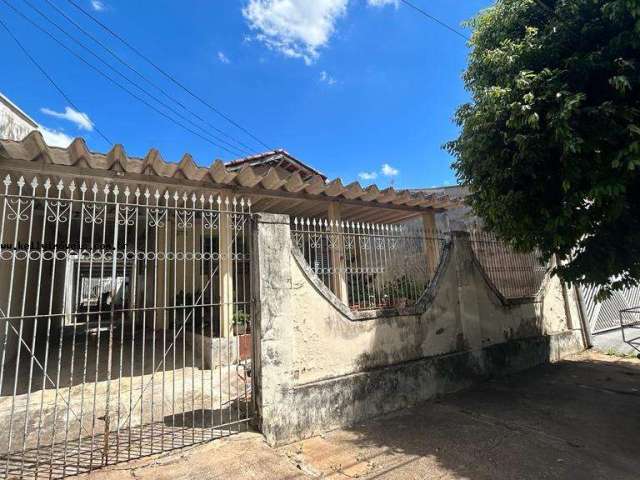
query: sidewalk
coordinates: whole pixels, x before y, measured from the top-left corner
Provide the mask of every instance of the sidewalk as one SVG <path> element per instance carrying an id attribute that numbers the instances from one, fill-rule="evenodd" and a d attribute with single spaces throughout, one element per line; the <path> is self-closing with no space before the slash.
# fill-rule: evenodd
<path id="1" fill-rule="evenodd" d="M 555 365 L 539 367 L 519 375 L 486 383 L 477 388 L 346 429 L 336 430 L 321 436 L 276 449 L 269 448 L 258 433 L 246 433 L 178 452 L 144 459 L 92 473 L 91 480 L 140 479 L 278 479 L 329 478 L 339 480 L 355 478 L 470 480 L 489 479 L 637 479 L 640 475 L 640 445 L 637 440 L 640 424 L 640 360 L 614 358 L 596 353 L 585 353 Z"/>

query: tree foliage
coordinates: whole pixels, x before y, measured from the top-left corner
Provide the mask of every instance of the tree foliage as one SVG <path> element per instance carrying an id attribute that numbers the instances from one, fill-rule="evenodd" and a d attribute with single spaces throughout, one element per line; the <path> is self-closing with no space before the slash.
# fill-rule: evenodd
<path id="1" fill-rule="evenodd" d="M 461 128 L 459 137 L 445 146 L 455 157 L 454 167 L 461 182 L 470 187 L 469 203 L 488 228 L 520 251 L 540 250 L 546 260 L 556 255 L 559 261 L 554 272 L 570 283 L 593 283 L 601 286 L 601 297 L 614 290 L 637 284 L 640 277 L 640 0 L 497 0 L 494 6 L 482 12 L 469 23 L 473 30 L 469 63 L 463 78 L 472 100 L 458 109 L 455 119 Z"/>

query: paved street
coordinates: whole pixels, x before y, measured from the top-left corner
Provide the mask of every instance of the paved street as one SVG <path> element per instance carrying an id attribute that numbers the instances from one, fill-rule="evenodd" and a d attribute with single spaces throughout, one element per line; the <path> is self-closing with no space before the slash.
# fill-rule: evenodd
<path id="1" fill-rule="evenodd" d="M 346 429 L 333 431 L 321 436 L 276 449 L 269 448 L 257 433 L 246 433 L 166 455 L 145 458 L 129 464 L 123 464 L 92 474 L 91 479 L 114 480 L 124 478 L 155 479 L 197 478 L 201 480 L 224 478 L 243 479 L 348 478 L 473 480 L 486 479 L 637 479 L 640 475 L 640 444 L 637 437 L 640 430 L 640 360 L 618 358 L 589 352 L 558 364 L 536 368 L 520 375 L 486 383 L 471 391 L 464 392 Z"/>

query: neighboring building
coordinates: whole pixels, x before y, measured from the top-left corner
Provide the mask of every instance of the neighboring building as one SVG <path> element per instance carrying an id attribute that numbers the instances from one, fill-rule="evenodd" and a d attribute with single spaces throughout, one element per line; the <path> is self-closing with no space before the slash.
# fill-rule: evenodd
<path id="1" fill-rule="evenodd" d="M 265 173 L 272 167 L 276 169 L 283 174 L 291 174 L 295 172 L 299 173 L 302 179 L 305 180 L 317 175 L 326 180 L 327 177 L 319 171 L 295 158 L 283 149 L 278 149 L 273 151 L 259 154 L 232 161 L 225 164 L 226 169 L 234 172 L 240 170 L 246 166 L 250 166 L 258 173 Z"/>
<path id="2" fill-rule="evenodd" d="M 476 227 L 480 225 L 479 219 L 473 215 L 470 208 L 465 204 L 461 203 L 458 207 L 436 214 L 436 224 L 437 228 L 444 231 L 453 230 L 467 230 L 471 227 Z M 468 192 L 468 188 L 458 185 L 447 186 L 418 189 L 411 189 L 412 192 L 428 195 L 441 195 L 452 196 L 457 198 L 461 198 L 466 196 Z"/>
<path id="3" fill-rule="evenodd" d="M 9 139 L 18 141 L 27 136 L 30 132 L 38 129 L 37 123 L 4 95 L 0 92 L 0 138 Z"/>
<path id="4" fill-rule="evenodd" d="M 177 162 L 166 162 L 155 148 L 142 157 L 129 156 L 121 144 L 104 153 L 90 151 L 79 137 L 64 148 L 49 146 L 33 121 L 33 131 L 20 140 L 0 139 L 0 448 L 6 478 L 61 477 L 239 432 L 253 421 L 271 444 L 288 442 L 464 388 L 481 379 L 556 359 L 583 347 L 575 304 L 560 281 L 532 268 L 530 259 L 514 254 L 488 237 L 476 240 L 463 232 L 437 233 L 436 215 L 461 208 L 457 187 L 416 192 L 331 180 L 281 149 L 227 163 L 217 160 L 207 167 L 199 167 L 188 153 Z M 404 227 L 409 221 L 421 227 L 415 231 Z"/>

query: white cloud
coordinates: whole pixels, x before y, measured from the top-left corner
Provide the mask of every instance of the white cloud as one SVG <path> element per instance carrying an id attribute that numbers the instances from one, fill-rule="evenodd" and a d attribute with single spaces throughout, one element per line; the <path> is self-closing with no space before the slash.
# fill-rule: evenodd
<path id="1" fill-rule="evenodd" d="M 399 174 L 399 170 L 393 167 L 386 163 L 382 165 L 381 171 L 383 175 L 391 177 L 396 176 Z"/>
<path id="2" fill-rule="evenodd" d="M 60 131 L 55 130 L 39 125 L 38 129 L 40 130 L 47 145 L 61 147 L 67 147 L 73 140 L 73 138 L 66 134 Z"/>
<path id="3" fill-rule="evenodd" d="M 229 58 L 222 52 L 218 50 L 217 54 L 219 61 L 225 64 L 229 64 L 230 62 Z"/>
<path id="4" fill-rule="evenodd" d="M 372 180 L 376 178 L 377 178 L 377 172 L 374 171 L 370 172 L 360 172 L 357 176 L 363 180 Z"/>
<path id="5" fill-rule="evenodd" d="M 41 112 L 47 115 L 66 120 L 71 122 L 75 124 L 77 128 L 82 130 L 93 131 L 94 126 L 87 113 L 79 112 L 69 107 L 65 107 L 65 112 L 57 112 L 48 108 L 41 108 Z"/>
<path id="6" fill-rule="evenodd" d="M 269 47 L 289 57 L 302 58 L 306 64 L 310 64 L 318 57 L 320 49 L 327 45 L 334 31 L 337 20 L 346 13 L 348 0 L 250 0 L 242 12 L 251 29 L 256 32 L 255 37 Z"/>
<path id="7" fill-rule="evenodd" d="M 325 71 L 321 71 L 320 76 L 320 81 L 329 85 L 334 85 L 336 84 L 336 80 L 330 75 Z"/>
<path id="8" fill-rule="evenodd" d="M 399 0 L 367 0 L 368 5 L 370 6 L 379 7 L 383 7 L 387 5 L 394 5 L 397 9 L 399 5 Z"/>
<path id="9" fill-rule="evenodd" d="M 105 5 L 102 1 L 98 0 L 91 0 L 91 4 L 92 8 L 96 11 L 102 11 L 105 9 Z"/>

